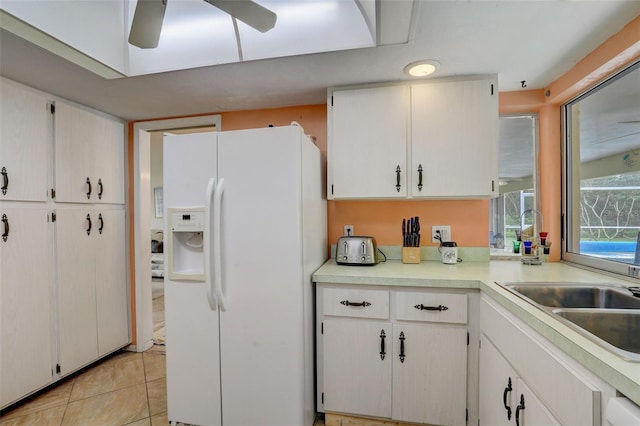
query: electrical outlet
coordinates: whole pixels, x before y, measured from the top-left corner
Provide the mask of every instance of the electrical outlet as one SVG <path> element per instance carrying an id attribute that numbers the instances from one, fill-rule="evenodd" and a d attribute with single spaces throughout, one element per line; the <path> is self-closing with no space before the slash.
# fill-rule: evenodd
<path id="1" fill-rule="evenodd" d="M 438 243 L 451 241 L 451 227 L 448 225 L 439 225 L 437 226 L 432 226 L 432 243 Z M 436 238 L 438 235 L 441 239 Z"/>
<path id="2" fill-rule="evenodd" d="M 354 234 L 354 226 L 352 225 L 344 225 L 344 235 L 347 236 L 353 236 Z"/>

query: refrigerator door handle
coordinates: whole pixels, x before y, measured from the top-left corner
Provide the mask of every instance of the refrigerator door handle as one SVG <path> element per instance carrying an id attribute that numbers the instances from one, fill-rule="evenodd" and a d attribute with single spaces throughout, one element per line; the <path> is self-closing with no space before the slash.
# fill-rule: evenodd
<path id="1" fill-rule="evenodd" d="M 211 310 L 216 310 L 218 305 L 212 271 L 212 243 L 211 239 L 212 229 L 212 221 L 213 205 L 216 186 L 216 178 L 210 178 L 207 184 L 205 210 L 205 223 L 203 235 L 203 247 L 205 280 L 205 284 L 207 295 L 207 299 Z"/>
<path id="2" fill-rule="evenodd" d="M 224 189 L 224 179 L 219 179 L 215 190 L 213 206 L 214 212 L 213 216 L 214 220 L 213 227 L 213 246 L 214 280 L 218 305 L 221 311 L 226 311 L 226 306 L 222 280 L 222 264 L 221 241 L 221 219 L 222 197 Z"/>

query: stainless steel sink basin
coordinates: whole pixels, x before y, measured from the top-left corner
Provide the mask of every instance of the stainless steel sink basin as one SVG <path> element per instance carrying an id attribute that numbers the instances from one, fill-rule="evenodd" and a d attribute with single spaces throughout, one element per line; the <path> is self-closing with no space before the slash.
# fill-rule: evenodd
<path id="1" fill-rule="evenodd" d="M 638 290 L 630 291 L 626 286 L 605 283 L 601 284 L 539 282 L 524 282 L 522 283 L 504 283 L 500 285 L 517 296 L 549 314 L 597 344 L 624 359 L 633 362 L 640 362 L 640 296 L 637 296 Z"/>
<path id="2" fill-rule="evenodd" d="M 568 321 L 572 324 L 604 341 L 608 344 L 623 351 L 627 352 L 624 357 L 630 360 L 640 357 L 640 310 L 614 310 L 592 309 L 577 309 L 573 310 L 563 309 L 558 309 L 553 312 Z"/>
<path id="3" fill-rule="evenodd" d="M 506 287 L 540 305 L 557 308 L 595 308 L 618 309 L 640 309 L 640 297 L 635 297 L 626 287 L 609 284 L 596 284 L 592 285 L 559 283 L 555 284 L 524 283 L 520 284 L 507 284 Z"/>

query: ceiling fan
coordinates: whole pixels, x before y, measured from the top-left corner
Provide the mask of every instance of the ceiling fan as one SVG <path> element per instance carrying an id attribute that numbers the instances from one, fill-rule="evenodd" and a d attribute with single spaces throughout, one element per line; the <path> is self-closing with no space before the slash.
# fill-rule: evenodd
<path id="1" fill-rule="evenodd" d="M 167 3 L 168 0 L 138 0 L 135 11 L 129 36 L 128 43 L 143 49 L 157 48 Z M 277 19 L 277 14 L 251 0 L 203 0 L 228 14 L 234 19 L 239 20 L 263 33 L 268 31 L 274 27 Z"/>

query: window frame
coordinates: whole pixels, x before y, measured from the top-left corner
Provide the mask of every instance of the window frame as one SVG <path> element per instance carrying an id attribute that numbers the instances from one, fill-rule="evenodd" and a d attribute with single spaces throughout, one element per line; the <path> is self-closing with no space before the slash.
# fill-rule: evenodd
<path id="1" fill-rule="evenodd" d="M 577 178 L 578 192 L 580 192 L 580 176 L 574 172 L 574 158 L 577 152 L 578 158 L 578 165 L 580 165 L 580 151 L 572 144 L 572 127 L 570 110 L 572 106 L 591 95 L 622 78 L 629 73 L 640 70 L 640 61 L 636 61 L 618 72 L 612 74 L 602 81 L 596 84 L 572 99 L 561 105 L 561 120 L 563 140 L 562 145 L 562 162 L 561 233 L 561 259 L 566 262 L 572 263 L 578 266 L 596 269 L 602 272 L 629 277 L 638 277 L 640 266 L 582 254 L 570 251 L 570 247 L 573 237 L 573 221 L 568 209 L 574 206 L 574 191 Z M 581 239 L 578 235 L 578 244 Z M 573 218 L 577 218 L 574 212 Z M 579 213 L 577 217 L 580 220 Z"/>
<path id="2" fill-rule="evenodd" d="M 533 153 L 532 176 L 533 194 L 531 197 L 533 200 L 533 209 L 540 212 L 541 201 L 540 188 L 540 174 L 539 161 L 540 141 L 539 114 L 536 112 L 528 112 L 526 113 L 504 113 L 499 114 L 499 119 L 516 119 L 521 118 L 530 120 L 532 129 L 532 147 Z M 491 259 L 500 259 L 504 257 L 510 258 L 513 257 L 519 257 L 520 253 L 512 253 L 507 246 L 507 232 L 504 232 L 503 239 L 505 246 L 504 250 L 500 251 L 494 249 L 491 245 L 491 237 L 489 243 Z M 493 199 L 490 208 L 490 216 L 489 218 L 490 224 L 489 228 L 492 229 L 494 218 L 496 214 L 495 210 L 498 206 L 493 205 Z M 500 207 L 504 217 L 504 203 Z M 499 192 L 499 195 L 494 200 L 505 195 Z M 502 230 L 506 230 L 507 226 L 505 223 Z M 537 216 L 534 216 L 534 220 L 539 220 Z M 520 222 L 524 219 L 521 217 Z"/>

